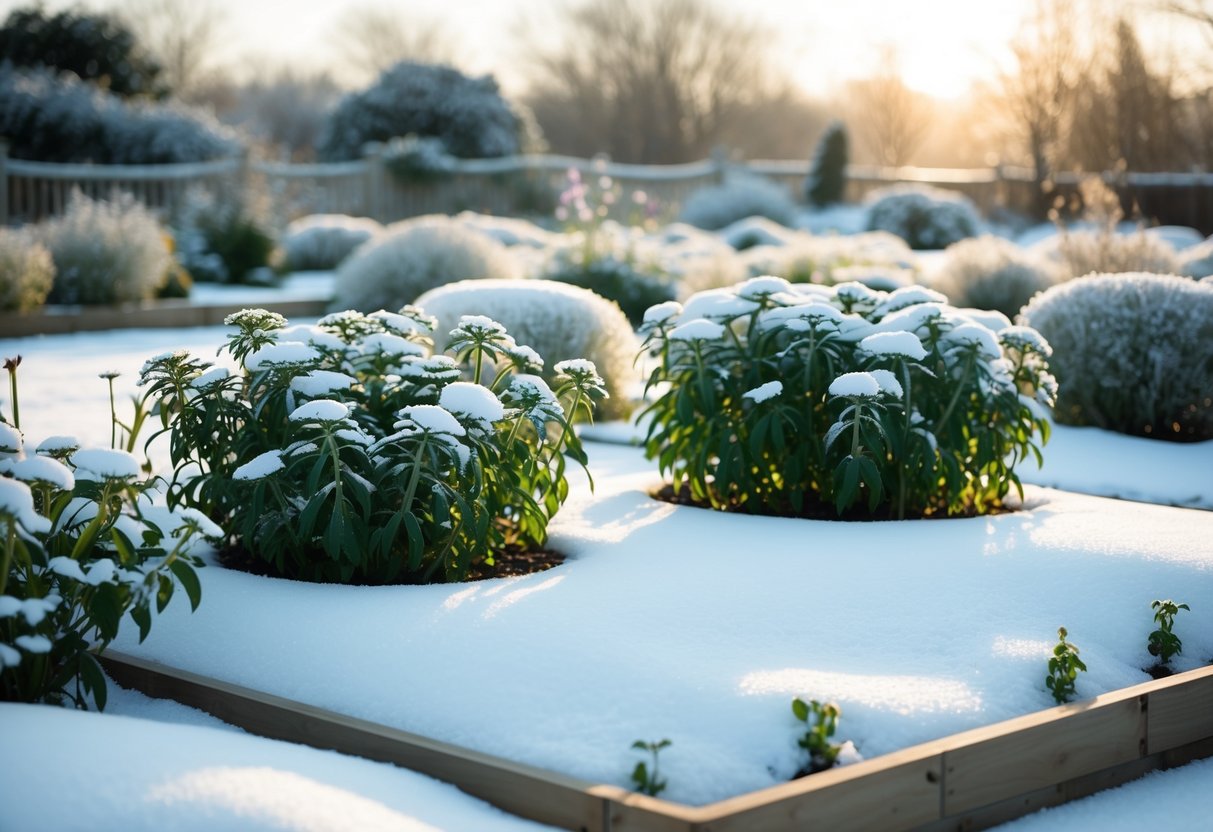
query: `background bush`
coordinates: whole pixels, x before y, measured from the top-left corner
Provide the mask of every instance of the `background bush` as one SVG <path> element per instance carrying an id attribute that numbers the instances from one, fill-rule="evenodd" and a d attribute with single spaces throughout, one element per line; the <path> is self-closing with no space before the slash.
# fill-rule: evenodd
<path id="1" fill-rule="evenodd" d="M 337 268 L 356 248 L 382 232 L 383 227 L 373 219 L 335 214 L 308 215 L 289 223 L 281 240 L 284 268 L 291 271 L 328 270 Z"/>
<path id="2" fill-rule="evenodd" d="M 55 273 L 54 263 L 49 251 L 23 230 L 0 228 L 0 311 L 26 311 L 38 308 L 44 304 L 51 289 Z"/>
<path id="3" fill-rule="evenodd" d="M 722 184 L 700 188 L 693 192 L 683 204 L 679 219 L 683 222 L 707 230 L 721 229 L 739 220 L 754 216 L 761 216 L 785 226 L 792 226 L 795 216 L 796 208 L 786 190 L 780 186 L 763 179 L 747 176 L 734 178 Z"/>
<path id="4" fill-rule="evenodd" d="M 1032 247 L 1032 252 L 1055 264 L 1061 279 L 1066 280 L 1094 273 L 1129 273 L 1176 274 L 1179 270 L 1179 260 L 1173 248 L 1164 239 L 1143 233 L 1121 234 L 1109 227 L 1096 230 L 1062 230 L 1058 235 L 1051 237 Z"/>
<path id="5" fill-rule="evenodd" d="M 521 117 L 502 96 L 492 76 L 469 77 L 450 67 L 404 61 L 388 69 L 366 90 L 346 96 L 329 116 L 319 141 L 318 152 L 321 159 L 328 161 L 360 158 L 365 144 L 411 135 L 441 139 L 448 153 L 461 158 L 499 157 L 519 153 L 524 125 Z"/>
<path id="6" fill-rule="evenodd" d="M 216 193 L 200 188 L 188 191 L 184 209 L 179 212 L 176 224 L 176 243 L 179 259 L 193 278 L 200 282 L 231 283 L 259 282 L 254 279 L 261 270 L 269 264 L 274 248 L 274 237 L 269 218 L 271 211 L 257 200 L 256 193 L 243 191 Z"/>
<path id="7" fill-rule="evenodd" d="M 108 201 L 95 201 L 75 191 L 65 213 L 36 228 L 35 235 L 50 253 L 55 267 L 55 280 L 47 301 L 62 304 L 111 304 L 152 298 L 164 280 L 170 261 L 169 247 L 163 230 L 153 215 L 129 194 L 121 194 Z"/>
<path id="8" fill-rule="evenodd" d="M 844 123 L 835 120 L 829 125 L 816 146 L 811 163 L 809 172 L 804 184 L 805 199 L 811 205 L 822 207 L 843 201 L 846 181 L 846 167 L 848 163 L 848 136 Z"/>
<path id="9" fill-rule="evenodd" d="M 69 75 L 57 75 L 51 70 L 18 70 L 7 64 L 0 64 L 0 135 L 7 137 L 10 155 L 15 158 L 65 163 L 128 164 L 154 164 L 199 161 L 236 155 L 241 149 L 234 133 L 207 114 L 175 104 L 161 104 L 145 101 L 126 101 Z"/>
<path id="10" fill-rule="evenodd" d="M 447 283 L 467 279 L 520 277 L 520 266 L 507 248 L 484 235 L 444 218 L 426 218 L 422 221 L 407 221 L 388 228 L 383 236 L 362 247 L 341 265 L 337 275 L 334 308 L 367 311 L 382 309 L 394 310 L 414 301 L 424 292 Z"/>
<path id="11" fill-rule="evenodd" d="M 1139 274 L 1095 275 L 1056 286 L 1035 298 L 1022 312 L 1022 320 L 1042 333 L 1054 348 L 1052 366 L 1061 387 L 1055 415 L 1060 423 L 1098 427 L 1127 434 L 1185 441 L 1213 439 L 1213 285 L 1180 277 Z"/>
<path id="12" fill-rule="evenodd" d="M 871 231 L 886 231 L 901 237 L 913 250 L 943 249 L 959 240 L 979 234 L 982 223 L 974 203 L 963 195 L 941 189 L 911 185 L 895 185 L 873 191 L 867 198 L 868 208 L 867 229 Z"/>
<path id="13" fill-rule="evenodd" d="M 1019 246 L 1001 238 L 985 235 L 955 243 L 947 248 L 944 261 L 931 286 L 948 297 L 950 302 L 956 306 L 1000 311 L 1012 320 L 1033 296 L 1054 284 L 1055 278 L 1051 270 Z"/>
<path id="14" fill-rule="evenodd" d="M 1179 266 L 1178 273 L 1193 278 L 1202 278 L 1213 275 L 1213 237 L 1178 254 L 1179 260 Z"/>
<path id="15" fill-rule="evenodd" d="M 606 299 L 617 303 L 634 327 L 639 324 L 645 311 L 652 305 L 673 299 L 675 295 L 674 278 L 663 268 L 659 249 L 613 222 L 583 231 L 564 234 L 551 249 L 542 271 L 542 277 L 587 289 Z"/>
<path id="16" fill-rule="evenodd" d="M 546 359 L 544 376 L 551 379 L 556 363 L 571 358 L 582 357 L 593 361 L 605 383 L 610 398 L 598 402 L 596 412 L 604 418 L 620 418 L 628 413 L 637 373 L 633 363 L 639 344 L 632 327 L 618 306 L 585 289 L 557 282 L 538 280 L 478 280 L 452 283 L 418 297 L 418 304 L 437 318 L 436 347 L 442 349 L 450 331 L 462 315 L 484 315 L 503 324 L 519 343 L 530 346 Z"/>

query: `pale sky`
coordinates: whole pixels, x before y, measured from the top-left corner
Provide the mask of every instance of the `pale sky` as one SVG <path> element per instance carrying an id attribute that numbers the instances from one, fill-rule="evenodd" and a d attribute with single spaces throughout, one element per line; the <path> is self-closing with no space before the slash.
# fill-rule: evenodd
<path id="1" fill-rule="evenodd" d="M 719 8 L 769 24 L 779 34 L 773 48 L 803 88 L 814 94 L 828 93 L 846 81 L 872 74 L 883 46 L 895 47 L 907 85 L 940 98 L 961 96 L 974 80 L 989 80 L 1008 59 L 1007 46 L 1032 0 L 750 0 L 717 0 Z M 341 74 L 335 30 L 344 10 L 370 4 L 425 18 L 444 17 L 461 44 L 461 67 L 472 72 L 493 72 L 507 92 L 519 90 L 523 83 L 512 26 L 522 14 L 541 22 L 566 0 L 359 0 L 354 4 L 329 0 L 211 0 L 221 10 L 223 30 L 221 62 L 235 65 L 288 63 L 304 69 L 332 69 Z M 1193 49 L 1204 45 L 1196 25 L 1176 18 L 1150 15 L 1143 36 Z M 1109 16 L 1133 0 L 1090 0 L 1097 16 Z M 123 8 L 131 0 L 91 0 L 86 6 Z M 29 4 L 21 0 L 0 0 L 0 13 Z M 46 4 L 52 11 L 73 3 L 53 0 Z"/>

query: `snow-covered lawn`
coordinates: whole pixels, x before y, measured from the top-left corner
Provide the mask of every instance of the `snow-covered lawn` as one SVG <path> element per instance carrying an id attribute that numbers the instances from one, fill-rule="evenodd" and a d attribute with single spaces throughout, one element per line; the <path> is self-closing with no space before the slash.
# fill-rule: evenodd
<path id="1" fill-rule="evenodd" d="M 142 647 L 129 632 L 114 646 L 193 671 L 594 781 L 627 786 L 634 739 L 673 739 L 661 761 L 670 799 L 699 804 L 775 784 L 799 766 L 792 696 L 837 700 L 844 711 L 839 733 L 868 757 L 1052 705 L 1044 686 L 1045 663 L 1059 626 L 1066 626 L 1091 670 L 1077 683 L 1080 697 L 1143 682 L 1151 599 L 1169 597 L 1192 605 L 1175 623 L 1185 647 L 1177 667 L 1189 669 L 1213 659 L 1213 513 L 1029 487 L 1023 511 L 981 519 L 888 523 L 843 523 L 724 515 L 657 502 L 646 494 L 660 479 L 636 448 L 588 445 L 597 491 L 576 480 L 571 499 L 552 526 L 552 545 L 571 558 L 555 570 L 521 578 L 429 587 L 344 587 L 301 584 L 209 567 L 200 572 L 205 592 L 198 612 L 171 605 Z M 124 391 L 147 356 L 181 346 L 211 356 L 224 338 L 220 327 L 185 331 L 133 331 L 0 341 L 0 357 L 21 353 L 21 410 L 28 439 L 73 432 L 89 443 L 109 443 L 108 399 L 97 373 L 112 366 Z M 1022 467 L 1024 479 L 1162 503 L 1211 504 L 1213 443 L 1178 446 L 1077 429 L 1058 429 L 1041 473 Z M 112 745 L 114 732 L 142 738 L 144 730 L 107 717 L 0 710 L 6 742 L 11 725 L 36 724 L 30 736 L 56 735 L 60 746 Z M 48 800 L 61 784 L 38 781 L 19 792 Z M 261 766 L 235 750 L 205 765 Z M 173 748 L 190 747 L 194 729 L 174 728 Z M 402 804 L 357 791 L 385 811 L 405 811 Z M 1213 768 L 1194 769 L 1206 795 Z M 320 778 L 301 767 L 294 776 Z"/>

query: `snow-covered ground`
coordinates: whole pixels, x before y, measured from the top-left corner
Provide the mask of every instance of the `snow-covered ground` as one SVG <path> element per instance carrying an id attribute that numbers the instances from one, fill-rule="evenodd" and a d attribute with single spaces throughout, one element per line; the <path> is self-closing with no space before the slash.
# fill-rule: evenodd
<path id="1" fill-rule="evenodd" d="M 1185 647 L 1177 666 L 1190 669 L 1213 657 L 1213 513 L 1029 487 L 1024 511 L 982 519 L 859 524 L 729 516 L 656 502 L 646 494 L 660 478 L 633 447 L 589 446 L 597 493 L 579 481 L 553 528 L 553 545 L 571 557 L 549 573 L 472 584 L 423 587 L 335 587 L 261 578 L 212 566 L 202 571 L 204 603 L 192 616 L 185 605 L 171 606 L 141 648 L 129 632 L 115 646 L 188 669 L 590 780 L 627 786 L 635 738 L 674 740 L 661 757 L 671 800 L 702 803 L 780 782 L 798 766 L 792 696 L 836 699 L 843 708 L 840 734 L 869 756 L 1050 706 L 1043 668 L 1059 625 L 1067 626 L 1090 668 L 1077 687 L 1082 697 L 1144 681 L 1151 599 L 1171 597 L 1192 605 L 1175 623 Z M 100 445 L 109 442 L 108 400 L 101 370 L 120 369 L 119 389 L 129 390 L 145 357 L 180 346 L 211 356 L 224 338 L 221 327 L 171 332 L 151 330 L 0 341 L 0 358 L 21 353 L 21 411 L 28 439 L 69 432 Z M 1041 474 L 1022 467 L 1024 479 L 1163 503 L 1210 504 L 1213 443 L 1180 446 L 1076 429 L 1058 429 Z M 0 712 L 8 749 L 9 725 L 37 724 L 34 736 L 60 735 L 59 748 L 112 745 L 113 731 L 139 737 L 144 729 L 109 716 L 51 716 L 29 709 Z M 1204 785 L 1172 791 L 1209 793 L 1213 772 L 1208 766 L 1165 775 L 1142 787 L 1158 789 L 1182 774 Z M 22 787 L 15 808 L 57 794 L 60 784 L 42 780 Z M 244 751 L 216 752 L 199 766 L 246 766 Z M 405 808 L 355 790 L 387 813 Z M 171 747 L 186 749 L 195 740 L 174 737 Z M 62 786 L 89 792 L 78 780 Z"/>

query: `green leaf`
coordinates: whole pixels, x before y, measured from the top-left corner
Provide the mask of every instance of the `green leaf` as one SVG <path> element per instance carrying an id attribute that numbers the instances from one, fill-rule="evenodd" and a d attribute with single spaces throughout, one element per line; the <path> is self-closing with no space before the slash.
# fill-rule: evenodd
<path id="1" fill-rule="evenodd" d="M 99 710 L 103 711 L 107 703 L 107 685 L 105 676 L 97 660 L 93 654 L 87 651 L 80 654 L 79 671 L 84 689 L 92 694 Z"/>
<path id="2" fill-rule="evenodd" d="M 181 583 L 186 592 L 191 604 L 191 611 L 197 610 L 201 599 L 201 585 L 196 573 L 190 564 L 182 560 L 178 559 L 172 562 L 169 567 L 172 572 Z"/>
<path id="3" fill-rule="evenodd" d="M 116 637 L 123 610 L 119 590 L 116 585 L 106 583 L 96 587 L 88 604 L 89 616 L 97 627 L 102 640 L 109 641 Z"/>
<path id="4" fill-rule="evenodd" d="M 792 704 L 792 709 L 793 713 L 798 720 L 807 723 L 809 716 L 809 706 L 801 699 L 798 697 L 793 699 Z"/>

